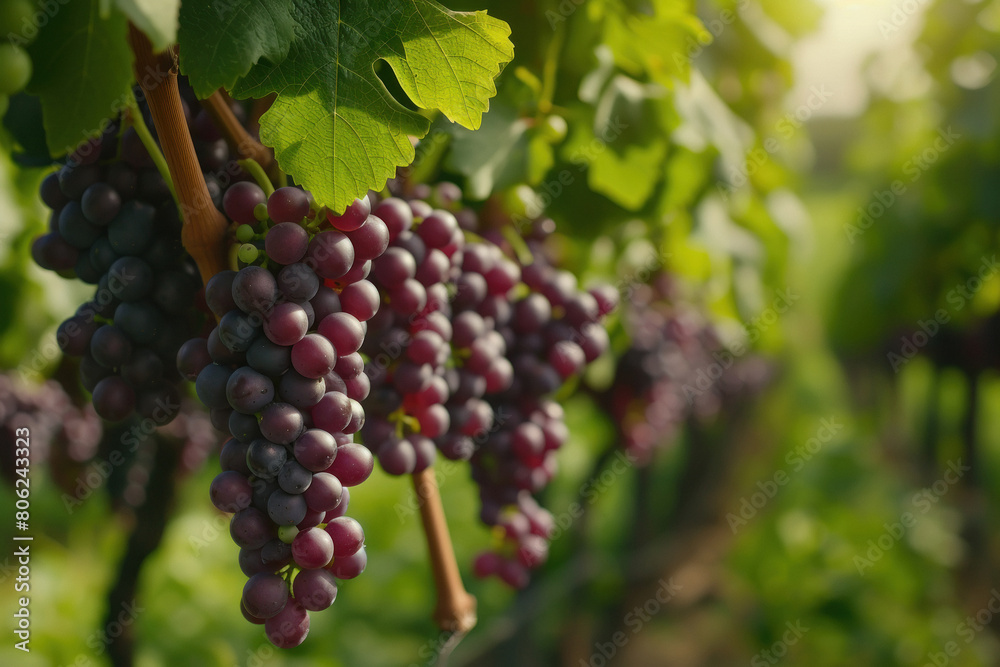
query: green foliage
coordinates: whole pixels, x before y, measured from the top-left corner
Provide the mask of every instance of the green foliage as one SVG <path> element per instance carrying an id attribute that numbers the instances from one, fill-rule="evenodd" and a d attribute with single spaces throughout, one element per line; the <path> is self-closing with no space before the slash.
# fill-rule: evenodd
<path id="1" fill-rule="evenodd" d="M 279 63 L 257 63 L 232 91 L 238 98 L 278 93 L 274 104 L 261 119 L 261 140 L 274 148 L 279 166 L 312 192 L 317 200 L 339 211 L 370 188 L 380 189 L 398 166 L 407 165 L 415 156 L 408 135 L 422 136 L 428 131 L 428 121 L 392 98 L 373 70 L 375 60 L 386 59 L 411 101 L 425 108 L 438 108 L 453 121 L 475 129 L 495 90 L 492 80 L 512 55 L 507 26 L 483 13 L 468 14 L 454 13 L 433 2 L 422 0 L 414 3 L 394 2 L 376 6 L 361 2 L 342 15 L 340 6 L 323 1 L 297 3 L 295 17 L 304 34 L 292 44 L 288 57 Z"/>
<path id="2" fill-rule="evenodd" d="M 262 58 L 274 63 L 281 62 L 287 56 L 297 25 L 292 15 L 293 0 L 233 0 L 222 3 L 184 3 L 180 9 L 179 54 L 181 71 L 189 77 L 196 93 L 204 99 L 220 87 L 230 89 Z"/>
<path id="3" fill-rule="evenodd" d="M 34 74 L 27 91 L 39 96 L 42 102 L 47 140 L 50 152 L 55 156 L 71 151 L 87 138 L 98 135 L 125 104 L 133 77 L 131 65 L 132 57 L 126 42 L 127 20 L 123 14 L 113 10 L 105 14 L 101 12 L 101 0 L 83 0 L 66 4 L 45 25 L 36 41 L 28 47 L 34 66 Z"/>

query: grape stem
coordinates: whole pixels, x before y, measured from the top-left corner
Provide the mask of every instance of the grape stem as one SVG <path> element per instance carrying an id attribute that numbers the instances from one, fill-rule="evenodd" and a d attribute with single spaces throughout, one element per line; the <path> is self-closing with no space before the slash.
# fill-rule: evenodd
<path id="1" fill-rule="evenodd" d="M 432 617 L 442 630 L 465 634 L 476 625 L 476 598 L 465 590 L 458 568 L 433 468 L 429 467 L 413 474 L 414 487 L 419 499 L 421 518 L 428 545 L 429 554 L 437 593 L 437 601 Z"/>
<path id="2" fill-rule="evenodd" d="M 130 91 L 127 103 L 128 119 L 153 161 L 160 175 L 164 179 L 174 201 L 178 202 L 176 191 L 165 159 L 161 150 L 149 130 L 133 93 Z"/>
<path id="3" fill-rule="evenodd" d="M 275 189 L 268 176 L 260 164 L 252 158 L 247 158 L 238 160 L 238 164 L 248 173 L 252 176 L 258 184 L 264 191 L 265 195 L 269 198 Z"/>
<path id="4" fill-rule="evenodd" d="M 202 106 L 206 110 L 232 150 L 242 159 L 251 159 L 257 162 L 267 174 L 270 181 L 274 184 L 282 183 L 284 178 L 271 150 L 252 137 L 246 130 L 233 112 L 231 107 L 221 91 L 217 91 L 201 102 Z"/>
<path id="5" fill-rule="evenodd" d="M 226 245 L 227 223 L 224 217 L 214 206 L 201 170 L 184 116 L 178 88 L 176 58 L 171 50 L 154 54 L 150 40 L 130 22 L 128 36 L 130 46 L 135 56 L 134 71 L 147 100 L 160 141 L 170 176 L 176 189 L 179 211 L 183 219 L 182 240 L 184 247 L 197 263 L 203 282 L 207 283 L 210 278 L 227 267 Z M 149 72 L 158 72 L 158 77 L 149 76 Z"/>

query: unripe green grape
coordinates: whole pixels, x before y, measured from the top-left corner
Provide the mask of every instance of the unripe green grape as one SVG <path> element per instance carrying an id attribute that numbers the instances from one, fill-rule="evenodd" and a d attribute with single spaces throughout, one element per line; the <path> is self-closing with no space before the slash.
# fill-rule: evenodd
<path id="1" fill-rule="evenodd" d="M 22 90 L 30 80 L 32 72 L 32 65 L 30 57 L 25 50 L 11 43 L 0 43 L 0 94 L 9 95 Z"/>
<path id="2" fill-rule="evenodd" d="M 236 232 L 236 239 L 242 243 L 247 243 L 252 239 L 255 233 L 253 227 L 247 224 L 244 224 L 237 227 Z"/>
<path id="3" fill-rule="evenodd" d="M 258 220 L 263 221 L 267 220 L 269 217 L 267 210 L 267 203 L 260 203 L 255 206 L 254 211 L 254 215 Z"/>
<path id="4" fill-rule="evenodd" d="M 280 526 L 278 529 L 278 536 L 280 540 L 288 544 L 290 544 L 299 531 L 296 526 Z"/>
<path id="5" fill-rule="evenodd" d="M 257 259 L 259 252 L 255 245 L 249 243 L 245 243 L 240 246 L 238 253 L 239 260 L 248 264 L 253 263 Z"/>

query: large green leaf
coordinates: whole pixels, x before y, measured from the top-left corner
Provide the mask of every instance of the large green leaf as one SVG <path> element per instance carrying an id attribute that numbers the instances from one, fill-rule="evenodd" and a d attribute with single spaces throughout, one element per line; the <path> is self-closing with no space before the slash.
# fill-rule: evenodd
<path id="1" fill-rule="evenodd" d="M 87 138 L 99 134 L 125 104 L 133 77 L 131 65 L 132 55 L 127 44 L 127 18 L 114 9 L 103 18 L 99 9 L 100 0 L 78 0 L 64 5 L 41 30 L 37 39 L 28 49 L 33 61 L 35 73 L 27 89 L 41 98 L 48 146 L 53 155 L 59 155 L 72 150 Z"/>
<path id="2" fill-rule="evenodd" d="M 187 75 L 196 93 L 203 99 L 220 87 L 231 88 L 263 57 L 272 63 L 279 63 L 287 56 L 290 44 L 294 40 L 296 23 L 292 15 L 293 5 L 292 0 L 216 0 L 205 2 L 185 2 L 181 8 L 181 25 L 179 36 L 181 70 Z"/>
<path id="3" fill-rule="evenodd" d="M 389 63 L 406 94 L 422 109 L 440 109 L 448 118 L 471 129 L 478 128 L 490 97 L 495 94 L 494 78 L 513 56 L 507 24 L 481 13 L 454 13 L 430 0 L 395 0 L 379 3 L 357 0 L 334 3 L 323 0 L 298 0 L 294 16 L 302 29 L 282 63 L 260 62 L 232 90 L 237 97 L 257 97 L 277 92 L 272 108 L 261 118 L 261 141 L 274 148 L 279 165 L 324 204 L 340 211 L 369 188 L 380 189 L 398 166 L 408 164 L 415 154 L 408 135 L 423 136 L 429 127 L 427 119 L 395 101 L 375 73 L 374 64 L 381 59 Z"/>
<path id="4" fill-rule="evenodd" d="M 180 0 L 115 0 L 116 5 L 150 40 L 155 50 L 159 51 L 165 49 L 177 39 L 178 23 L 178 11 L 180 4 Z M 188 1 L 187 5 L 195 4 Z"/>

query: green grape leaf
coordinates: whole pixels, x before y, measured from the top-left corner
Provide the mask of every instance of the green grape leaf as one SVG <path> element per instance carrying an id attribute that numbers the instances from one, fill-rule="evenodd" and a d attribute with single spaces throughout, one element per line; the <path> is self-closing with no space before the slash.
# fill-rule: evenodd
<path id="1" fill-rule="evenodd" d="M 334 3 L 323 0 L 297 0 L 294 15 L 301 29 L 282 63 L 260 62 L 232 89 L 236 97 L 259 97 L 276 92 L 277 98 L 261 119 L 261 142 L 274 148 L 279 166 L 313 194 L 317 201 L 339 211 L 370 188 L 380 189 L 397 168 L 412 161 L 415 152 L 408 135 L 424 136 L 429 127 L 428 119 L 395 101 L 374 71 L 374 64 L 381 59 L 389 64 L 406 95 L 420 108 L 441 110 L 447 118 L 467 128 L 477 129 L 495 91 L 494 79 L 514 55 L 507 24 L 482 13 L 455 13 L 430 0 L 348 1 Z"/>
<path id="2" fill-rule="evenodd" d="M 179 0 L 115 0 L 115 4 L 149 39 L 155 51 L 162 51 L 177 40 Z"/>
<path id="3" fill-rule="evenodd" d="M 114 9 L 103 19 L 99 10 L 99 0 L 81 0 L 65 4 L 40 31 L 38 38 L 27 48 L 34 64 L 34 75 L 27 90 L 41 98 L 44 123 L 49 150 L 55 157 L 73 150 L 85 139 L 98 135 L 117 114 L 131 94 L 130 88 L 133 78 L 132 55 L 127 43 L 127 17 Z"/>
<path id="4" fill-rule="evenodd" d="M 466 176 L 466 193 L 471 199 L 486 199 L 493 191 L 513 185 L 524 180 L 529 146 L 527 137 L 528 123 L 518 116 L 516 109 L 506 104 L 497 104 L 492 111 L 484 116 L 481 128 L 475 132 L 452 126 L 453 141 L 446 163 L 448 168 Z"/>
<path id="5" fill-rule="evenodd" d="M 204 99 L 220 87 L 231 88 L 263 58 L 272 63 L 279 63 L 287 56 L 291 42 L 295 39 L 296 22 L 292 16 L 293 0 L 220 0 L 216 2 L 186 2 L 181 6 L 179 40 L 180 69 L 188 77 L 197 95 Z"/>
<path id="6" fill-rule="evenodd" d="M 662 176 L 663 164 L 667 151 L 666 140 L 658 139 L 644 145 L 632 144 L 625 147 L 620 153 L 615 150 L 605 150 L 597 154 L 591 162 L 588 174 L 588 183 L 592 189 L 605 195 L 622 207 L 631 211 L 637 211 L 647 201 Z"/>

